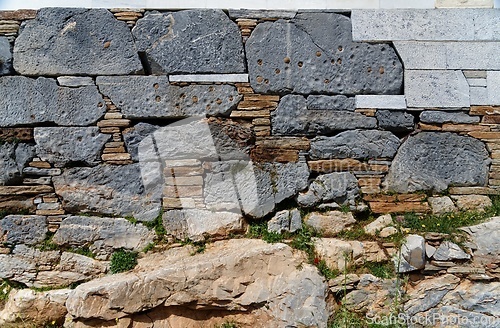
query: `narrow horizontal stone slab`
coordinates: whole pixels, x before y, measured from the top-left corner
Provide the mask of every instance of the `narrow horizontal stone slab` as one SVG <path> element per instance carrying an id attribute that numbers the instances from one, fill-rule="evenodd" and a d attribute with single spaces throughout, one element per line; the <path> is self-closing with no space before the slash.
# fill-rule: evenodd
<path id="1" fill-rule="evenodd" d="M 49 193 L 54 192 L 54 189 L 50 186 L 40 185 L 38 186 L 0 186 L 0 195 L 4 196 L 19 195 L 35 195 L 45 193 Z"/>
<path id="2" fill-rule="evenodd" d="M 369 109 L 373 108 L 378 109 L 406 109 L 406 100 L 404 95 L 356 95 L 355 98 L 356 108 Z"/>
<path id="3" fill-rule="evenodd" d="M 493 0 L 436 0 L 435 7 L 438 8 L 493 8 Z"/>
<path id="4" fill-rule="evenodd" d="M 430 107 L 457 108 L 470 106 L 469 93 L 469 86 L 462 72 L 458 71 L 430 70 L 405 70 L 405 94 L 408 107 Z"/>
<path id="5" fill-rule="evenodd" d="M 493 70 L 500 69 L 500 62 L 497 57 L 500 52 L 500 42 L 429 42 L 407 41 L 395 41 L 394 45 L 403 62 L 406 69 L 457 69 L 480 70 Z"/>
<path id="6" fill-rule="evenodd" d="M 57 78 L 57 81 L 60 86 L 72 87 L 76 87 L 94 85 L 94 80 L 90 77 L 67 76 L 62 76 Z"/>
<path id="7" fill-rule="evenodd" d="M 486 40 L 495 41 L 500 40 L 500 11 L 492 9 L 407 9 L 399 10 L 353 10 L 351 16 L 353 24 L 353 41 L 401 41 L 409 40 L 430 41 L 471 41 Z"/>
<path id="8" fill-rule="evenodd" d="M 408 8 L 423 9 L 430 8 L 434 8 L 434 4 L 435 0 L 380 0 L 380 7 L 378 8 L 385 9 L 393 9 Z"/>
<path id="9" fill-rule="evenodd" d="M 263 10 L 241 9 L 229 9 L 229 16 L 231 19 L 246 18 L 244 19 L 259 18 L 268 18 L 289 19 L 295 17 L 297 11 L 289 11 L 267 10 Z"/>
<path id="10" fill-rule="evenodd" d="M 248 74 L 208 74 L 210 75 L 202 74 L 196 74 L 192 75 L 170 75 L 169 78 L 170 82 L 214 82 L 214 83 L 218 82 L 225 83 L 223 82 L 231 83 L 235 83 L 242 82 L 240 83 L 248 82 Z"/>
<path id="11" fill-rule="evenodd" d="M 469 83 L 469 86 L 483 87 L 487 87 L 487 83 L 486 79 L 480 78 L 467 78 L 467 82 Z"/>
<path id="12" fill-rule="evenodd" d="M 420 115 L 420 121 L 426 123 L 436 123 L 440 124 L 445 123 L 451 123 L 462 124 L 477 123 L 480 121 L 480 117 L 476 116 L 470 116 L 464 112 L 458 111 L 453 112 L 439 111 L 423 111 Z"/>

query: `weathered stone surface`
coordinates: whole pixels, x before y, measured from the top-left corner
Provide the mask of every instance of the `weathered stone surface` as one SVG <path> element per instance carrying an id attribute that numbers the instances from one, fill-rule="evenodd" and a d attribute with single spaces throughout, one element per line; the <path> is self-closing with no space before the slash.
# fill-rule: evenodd
<path id="1" fill-rule="evenodd" d="M 376 235 L 378 230 L 380 232 L 381 230 L 390 225 L 393 224 L 392 216 L 390 214 L 386 214 L 386 215 L 379 216 L 377 219 L 364 227 L 364 231 L 368 234 L 372 235 Z"/>
<path id="2" fill-rule="evenodd" d="M 400 273 L 412 271 L 424 268 L 426 262 L 426 258 L 425 239 L 418 235 L 408 235 L 405 239 L 405 243 L 401 247 L 401 253 L 394 258 L 395 268 L 396 266 L 396 271 Z"/>
<path id="3" fill-rule="evenodd" d="M 170 75 L 169 78 L 170 82 L 178 82 L 201 83 L 248 83 L 248 74 L 191 74 L 189 75 Z"/>
<path id="4" fill-rule="evenodd" d="M 95 166 L 101 162 L 100 158 L 102 150 L 106 142 L 111 139 L 111 135 L 101 134 L 98 127 L 41 127 L 34 129 L 34 135 L 37 155 L 44 161 L 54 164 L 55 167 L 62 167 L 71 162 L 81 162 L 91 166 Z"/>
<path id="5" fill-rule="evenodd" d="M 0 145 L 0 185 L 13 184 L 20 181 L 24 167 L 28 164 L 35 155 L 35 148 L 31 145 L 23 143 L 15 144 L 17 143 L 4 143 Z"/>
<path id="6" fill-rule="evenodd" d="M 402 66 L 393 49 L 386 44 L 375 44 L 353 43 L 351 35 L 351 21 L 347 16 L 331 13 L 301 13 L 288 22 L 283 20 L 258 24 L 245 44 L 251 85 L 257 93 L 280 93 L 291 92 L 305 94 L 315 93 L 334 94 L 399 94 L 402 83 Z M 325 30 L 334 31 L 326 34 Z"/>
<path id="7" fill-rule="evenodd" d="M 110 12 L 104 9 L 44 8 L 39 11 L 35 20 L 28 21 L 17 38 L 14 49 L 14 68 L 18 73 L 28 75 L 113 75 L 137 73 L 143 69 L 136 51 L 132 35 L 124 22 L 117 21 Z M 82 49 L 86 50 L 82 57 Z"/>
<path id="8" fill-rule="evenodd" d="M 54 123 L 59 125 L 76 126 L 86 126 L 95 123 L 105 112 L 104 102 L 95 86 L 75 88 L 58 87 L 55 80 L 42 77 L 35 79 L 19 76 L 6 76 L 0 78 L 0 126 L 32 125 L 39 123 Z"/>
<path id="9" fill-rule="evenodd" d="M 61 76 L 57 78 L 57 81 L 60 86 L 72 87 L 89 86 L 96 85 L 91 77 L 66 76 Z"/>
<path id="10" fill-rule="evenodd" d="M 306 216 L 304 220 L 304 223 L 315 230 L 325 237 L 332 237 L 349 227 L 356 223 L 356 221 L 353 216 L 351 212 L 345 213 L 338 211 L 330 211 L 323 213 L 317 212 L 313 212 Z"/>
<path id="11" fill-rule="evenodd" d="M 351 267 L 363 257 L 363 244 L 358 241 L 348 241 L 332 238 L 313 238 L 316 253 L 319 259 L 324 260 L 330 269 L 335 270 L 344 270 L 344 268 Z"/>
<path id="12" fill-rule="evenodd" d="M 378 123 L 379 128 L 395 131 L 410 131 L 414 129 L 414 116 L 408 113 L 400 111 L 383 110 L 379 110 L 376 112 L 376 116 Z"/>
<path id="13" fill-rule="evenodd" d="M 22 289 L 18 290 L 11 290 L 8 301 L 0 312 L 0 326 L 10 327 L 12 325 L 24 325 L 28 323 L 38 326 L 44 326 L 48 323 L 54 322 L 59 323 L 64 322 L 64 318 L 67 313 L 65 303 L 71 291 L 70 289 L 61 289 L 39 292 L 29 289 Z"/>
<path id="14" fill-rule="evenodd" d="M 498 22 L 498 11 L 491 9 L 444 9 L 436 10 L 432 9 L 424 10 L 402 9 L 400 10 L 353 10 L 351 16 L 353 27 L 353 39 L 357 41 L 396 41 L 400 40 L 439 41 L 459 41 L 500 40 L 500 26 Z"/>
<path id="15" fill-rule="evenodd" d="M 333 137 L 317 137 L 311 140 L 311 146 L 310 155 L 312 159 L 348 158 L 362 159 L 379 158 L 393 158 L 400 144 L 399 140 L 395 135 L 388 131 L 368 130 L 355 130 L 342 132 Z"/>
<path id="16" fill-rule="evenodd" d="M 455 123 L 459 124 L 461 123 L 466 124 L 473 123 L 477 123 L 480 121 L 480 117 L 476 116 L 471 116 L 462 111 L 457 112 L 435 111 L 425 110 L 420 115 L 420 121 L 424 123 L 436 123 L 440 124 L 445 123 Z"/>
<path id="17" fill-rule="evenodd" d="M 100 258 L 107 258 L 114 250 L 123 249 L 139 251 L 153 241 L 154 233 L 141 224 L 135 224 L 135 225 L 123 218 L 116 218 L 77 216 L 69 216 L 61 222 L 59 228 L 53 237 L 52 241 L 57 244 L 63 246 L 74 246 L 79 247 L 86 246 Z"/>
<path id="18" fill-rule="evenodd" d="M 498 71 L 488 71 L 487 74 L 487 79 L 488 105 L 500 105 L 500 72 Z"/>
<path id="19" fill-rule="evenodd" d="M 139 161 L 138 148 L 142 140 L 147 137 L 154 132 L 160 127 L 158 126 L 141 122 L 132 127 L 123 131 L 123 138 L 125 142 L 128 153 L 130 154 L 133 161 Z"/>
<path id="20" fill-rule="evenodd" d="M 493 217 L 487 222 L 472 226 L 462 228 L 470 237 L 472 241 L 478 248 L 473 251 L 475 260 L 478 260 L 479 257 L 483 258 L 487 261 L 492 259 L 495 260 L 500 257 L 500 217 Z"/>
<path id="21" fill-rule="evenodd" d="M 42 216 L 18 215 L 10 215 L 0 220 L 0 241 L 10 245 L 23 244 L 30 245 L 34 245 L 43 241 L 46 237 L 47 229 L 46 217 Z"/>
<path id="22" fill-rule="evenodd" d="M 170 85 L 166 76 L 132 76 L 110 77 L 99 76 L 96 80 L 97 85 L 102 93 L 110 98 L 116 106 L 120 108 L 125 118 L 176 118 L 194 116 L 229 116 L 231 110 L 235 108 L 241 98 L 234 86 L 226 85 L 193 85 L 182 87 Z"/>
<path id="23" fill-rule="evenodd" d="M 302 223 L 300 211 L 297 209 L 290 210 L 285 210 L 277 212 L 267 223 L 267 229 L 268 231 L 281 234 L 281 233 L 288 232 L 292 233 L 302 228 Z"/>
<path id="24" fill-rule="evenodd" d="M 221 211 L 213 212 L 208 210 L 194 209 L 184 209 L 182 210 L 174 210 L 166 211 L 163 215 L 163 223 L 168 233 L 173 235 L 177 238 L 182 240 L 187 238 L 198 241 L 202 240 L 206 237 L 227 236 L 233 233 L 239 233 L 245 230 L 245 223 L 241 214 Z"/>
<path id="25" fill-rule="evenodd" d="M 469 98 L 469 86 L 462 72 L 463 71 L 441 70 L 405 70 L 405 93 L 408 107 L 415 107 L 419 108 L 430 107 L 454 108 L 461 107 L 468 107 L 472 104 Z"/>
<path id="26" fill-rule="evenodd" d="M 459 246 L 453 243 L 448 241 L 441 242 L 441 244 L 433 255 L 433 258 L 438 261 L 442 261 L 463 260 L 470 260 L 470 255 L 465 253 Z"/>
<path id="27" fill-rule="evenodd" d="M 213 312 L 215 307 L 229 315 L 234 311 L 243 311 L 242 317 L 234 317 L 236 325 L 259 327 L 277 327 L 303 324 L 309 326 L 326 327 L 328 316 L 325 300 L 327 285 L 314 267 L 308 264 L 305 256 L 280 243 L 270 245 L 260 240 L 235 239 L 226 241 L 217 242 L 207 247 L 204 253 L 191 256 L 189 247 L 178 248 L 159 254 L 153 254 L 139 261 L 139 265 L 131 272 L 99 279 L 78 286 L 70 295 L 66 304 L 69 313 L 75 322 L 99 317 L 101 327 L 106 319 L 111 324 L 115 324 L 115 319 L 126 320 L 127 316 L 147 310 L 151 312 L 156 310 L 164 312 L 173 307 L 187 308 L 194 300 L 198 305 L 196 312 L 199 316 L 206 310 Z M 168 316 L 158 316 L 155 321 L 155 325 L 168 326 Z M 196 321 L 208 327 L 213 326 L 214 319 L 205 321 Z M 131 317 L 132 321 L 140 319 Z"/>
<path id="28" fill-rule="evenodd" d="M 160 186 L 152 186 L 145 189 L 139 164 L 131 164 L 129 165 L 115 166 L 101 165 L 91 168 L 71 168 L 64 171 L 62 175 L 53 177 L 53 181 L 56 193 L 62 200 L 63 207 L 67 212 L 74 213 L 83 212 L 100 213 L 109 215 L 132 216 L 141 221 L 150 221 L 158 216 L 160 209 L 161 190 Z"/>
<path id="29" fill-rule="evenodd" d="M 146 53 L 153 74 L 192 73 L 244 73 L 245 69 L 243 49 L 241 34 L 236 24 L 230 20 L 222 10 L 207 10 L 189 10 L 167 13 L 147 12 L 144 17 L 138 20 L 133 32 L 138 50 Z"/>
<path id="30" fill-rule="evenodd" d="M 310 185 L 307 192 L 300 193 L 297 197 L 298 204 L 305 207 L 312 207 L 321 202 L 335 202 L 339 205 L 355 205 L 355 201 L 359 194 L 358 181 L 352 173 L 346 172 L 336 172 L 318 176 Z"/>
<path id="31" fill-rule="evenodd" d="M 443 196 L 441 197 L 430 197 L 427 199 L 432 209 L 432 213 L 435 214 L 441 214 L 453 212 L 457 210 L 452 200 L 447 196 Z"/>
<path id="32" fill-rule="evenodd" d="M 361 114 L 343 110 L 308 110 L 306 98 L 298 95 L 286 95 L 281 100 L 276 110 L 273 111 L 271 116 L 272 126 L 272 135 L 301 135 L 305 134 L 310 135 L 321 134 L 325 134 L 340 130 L 344 130 L 360 128 L 376 128 L 376 119 L 372 117 L 367 117 Z"/>
<path id="33" fill-rule="evenodd" d="M 355 106 L 355 99 L 351 97 L 347 97 L 342 95 L 333 96 L 319 95 L 311 95 L 307 97 L 307 104 L 306 106 L 308 110 L 341 110 L 354 111 L 356 107 Z"/>
<path id="34" fill-rule="evenodd" d="M 13 69 L 12 68 L 12 52 L 10 44 L 7 38 L 2 36 L 0 36 L 0 75 L 6 75 L 11 73 Z"/>
<path id="35" fill-rule="evenodd" d="M 390 226 L 391 227 L 386 227 L 381 230 L 379 234 L 380 237 L 382 238 L 386 238 L 390 236 L 394 235 L 398 233 L 398 229 L 394 227 Z"/>
<path id="36" fill-rule="evenodd" d="M 404 95 L 356 95 L 355 100 L 356 104 L 356 108 L 365 109 L 383 109 L 406 110 L 406 100 Z"/>
<path id="37" fill-rule="evenodd" d="M 461 136 L 451 133 L 423 132 L 409 137 L 400 148 L 393 161 L 386 180 L 388 189 L 403 193 L 421 190 L 429 190 L 442 191 L 451 186 L 469 186 L 486 184 L 490 159 L 483 143 L 473 138 Z"/>
<path id="38" fill-rule="evenodd" d="M 463 195 L 459 196 L 453 195 L 451 197 L 455 202 L 458 209 L 463 211 L 474 210 L 483 210 L 487 208 L 492 206 L 492 201 L 488 196 L 480 195 Z"/>

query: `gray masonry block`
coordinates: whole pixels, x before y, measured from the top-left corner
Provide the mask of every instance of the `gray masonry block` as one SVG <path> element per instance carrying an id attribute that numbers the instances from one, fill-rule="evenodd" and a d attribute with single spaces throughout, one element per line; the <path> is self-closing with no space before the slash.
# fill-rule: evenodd
<path id="1" fill-rule="evenodd" d="M 408 107 L 415 107 L 419 108 L 424 107 L 453 108 L 470 107 L 469 94 L 469 86 L 462 72 L 458 71 L 432 70 L 406 70 L 405 75 L 405 93 Z"/>
<path id="2" fill-rule="evenodd" d="M 403 41 L 407 40 L 434 41 L 473 41 L 488 40 L 493 41 L 500 40 L 500 11 L 492 9 L 403 9 L 399 10 L 353 10 L 351 16 L 353 27 L 353 41 Z"/>
<path id="3" fill-rule="evenodd" d="M 407 41 L 395 41 L 394 45 L 403 62 L 406 69 L 460 69 L 475 70 L 500 69 L 500 60 L 497 59 L 500 52 L 500 42 L 429 42 Z"/>
<path id="4" fill-rule="evenodd" d="M 487 87 L 487 83 L 486 79 L 480 78 L 467 78 L 467 83 L 468 81 L 469 86 L 482 87 Z"/>
<path id="5" fill-rule="evenodd" d="M 489 104 L 488 95 L 488 91 L 487 87 L 470 87 L 469 94 L 470 92 L 470 101 L 471 105 L 487 105 Z"/>
<path id="6" fill-rule="evenodd" d="M 487 82 L 488 96 L 488 100 L 490 105 L 500 105 L 500 71 L 488 71 L 487 74 Z M 497 54 L 497 60 L 498 58 L 499 54 Z"/>
<path id="7" fill-rule="evenodd" d="M 404 95 L 355 95 L 356 108 L 370 109 L 372 108 L 379 109 L 406 109 L 406 100 Z"/>

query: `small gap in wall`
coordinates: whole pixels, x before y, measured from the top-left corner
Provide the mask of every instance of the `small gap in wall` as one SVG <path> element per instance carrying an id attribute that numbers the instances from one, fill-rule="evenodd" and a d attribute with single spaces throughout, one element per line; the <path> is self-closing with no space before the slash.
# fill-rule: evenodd
<path id="1" fill-rule="evenodd" d="M 152 71 L 151 67 L 147 58 L 146 52 L 138 52 L 139 57 L 142 65 L 143 66 L 144 74 L 147 75 L 152 75 Z"/>

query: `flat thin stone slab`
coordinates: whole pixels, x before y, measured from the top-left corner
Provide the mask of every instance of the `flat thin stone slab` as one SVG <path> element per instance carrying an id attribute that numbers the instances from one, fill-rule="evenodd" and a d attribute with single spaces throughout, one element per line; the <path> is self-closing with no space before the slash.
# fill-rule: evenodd
<path id="1" fill-rule="evenodd" d="M 0 36 L 0 75 L 6 75 L 12 73 L 13 70 L 12 65 L 12 51 L 11 46 L 8 39 L 6 37 Z"/>
<path id="2" fill-rule="evenodd" d="M 294 18 L 298 11 L 290 11 L 268 10 L 263 10 L 241 9 L 229 9 L 228 13 L 231 19 L 236 19 L 240 18 L 249 19 L 270 18 L 285 19 L 289 19 Z"/>
<path id="3" fill-rule="evenodd" d="M 393 48 L 386 44 L 376 44 L 354 43 L 352 40 L 350 19 L 346 16 L 334 13 L 315 13 L 300 13 L 290 21 L 279 20 L 275 22 L 266 22 L 258 24 L 245 44 L 251 85 L 256 92 L 285 94 L 291 92 L 303 94 L 343 94 L 347 95 L 360 94 L 399 94 L 402 84 L 402 66 Z M 324 33 L 328 30 L 333 33 Z"/>
<path id="4" fill-rule="evenodd" d="M 493 8 L 493 0 L 436 0 L 435 3 L 435 7 L 438 8 Z"/>
<path id="5" fill-rule="evenodd" d="M 307 110 L 340 110 L 355 111 L 355 99 L 352 97 L 348 97 L 341 95 L 334 96 L 318 95 L 311 95 L 307 97 Z"/>
<path id="6" fill-rule="evenodd" d="M 456 135 L 452 133 L 422 132 L 407 139 L 399 149 L 393 161 L 386 179 L 387 186 L 389 190 L 401 193 L 413 192 L 421 190 L 432 190 L 438 192 L 444 191 L 450 186 L 485 186 L 488 178 L 488 166 L 491 161 L 487 150 L 482 142 L 474 138 Z"/>
<path id="7" fill-rule="evenodd" d="M 355 98 L 356 108 L 367 109 L 402 109 L 402 110 L 406 109 L 406 100 L 404 95 L 356 95 Z"/>
<path id="8" fill-rule="evenodd" d="M 82 162 L 91 166 L 95 166 L 101 162 L 101 153 L 106 142 L 111 139 L 111 135 L 99 133 L 99 127 L 40 127 L 34 129 L 34 136 L 36 144 L 37 155 L 44 161 L 54 164 L 55 167 L 62 167 L 71 162 Z"/>
<path id="9" fill-rule="evenodd" d="M 54 123 L 58 125 L 73 126 L 87 126 L 93 124 L 104 115 L 105 111 L 104 101 L 96 86 L 88 86 L 76 88 L 61 87 L 57 85 L 56 80 L 42 77 L 35 79 L 19 76 L 5 76 L 0 78 L 0 126 L 8 127 L 21 125 L 25 126 L 43 123 Z"/>
<path id="10" fill-rule="evenodd" d="M 448 111 L 439 111 L 425 110 L 420 115 L 420 121 L 424 123 L 435 123 L 440 124 L 447 123 L 464 124 L 477 123 L 481 120 L 479 116 L 471 116 L 466 113 L 467 112 L 457 111 L 452 112 Z"/>
<path id="11" fill-rule="evenodd" d="M 188 74 L 207 73 L 245 73 L 244 55 L 241 34 L 238 27 L 222 10 L 206 9 L 199 10 L 187 10 L 167 13 L 147 12 L 144 17 L 138 20 L 132 31 L 139 51 L 145 52 L 153 74 L 163 74 L 184 73 Z"/>
<path id="12" fill-rule="evenodd" d="M 125 22 L 117 21 L 111 12 L 105 9 L 49 8 L 39 10 L 35 19 L 27 22 L 16 40 L 14 48 L 14 67 L 17 72 L 26 75 L 44 75 L 48 76 L 61 75 L 122 75 L 138 73 L 143 70 L 131 33 Z"/>
<path id="13" fill-rule="evenodd" d="M 67 76 L 61 76 L 57 78 L 57 81 L 60 86 L 72 87 L 76 87 L 85 86 L 96 85 L 91 77 L 87 77 Z"/>
<path id="14" fill-rule="evenodd" d="M 500 41 L 500 11 L 492 9 L 402 9 L 400 10 L 353 10 L 351 16 L 353 24 L 353 40 L 358 41 L 409 41 L 413 40 L 422 41 L 479 41 L 483 40 L 494 41 Z"/>
<path id="15" fill-rule="evenodd" d="M 469 92 L 469 86 L 466 79 L 461 71 L 433 70 L 405 70 L 405 93 L 408 107 L 430 107 L 453 108 L 470 107 Z"/>
<path id="16" fill-rule="evenodd" d="M 110 77 L 98 76 L 96 82 L 100 91 L 111 99 L 116 106 L 120 108 L 123 115 L 127 118 L 177 118 L 193 116 L 229 116 L 231 110 L 235 108 L 242 96 L 238 94 L 236 87 L 229 85 L 191 85 L 184 87 L 170 85 L 168 77 L 164 76 L 130 76 Z"/>
<path id="17" fill-rule="evenodd" d="M 199 82 L 228 83 L 236 83 L 240 82 L 243 83 L 248 82 L 248 74 L 196 74 L 194 75 L 170 75 L 169 78 L 170 82 L 196 82 L 201 83 Z"/>
<path id="18" fill-rule="evenodd" d="M 407 41 L 395 41 L 394 45 L 403 62 L 406 69 L 457 69 L 480 70 L 491 70 L 500 69 L 500 62 L 498 59 L 498 53 L 500 53 L 500 42 L 429 42 Z"/>

